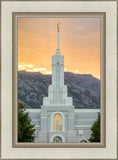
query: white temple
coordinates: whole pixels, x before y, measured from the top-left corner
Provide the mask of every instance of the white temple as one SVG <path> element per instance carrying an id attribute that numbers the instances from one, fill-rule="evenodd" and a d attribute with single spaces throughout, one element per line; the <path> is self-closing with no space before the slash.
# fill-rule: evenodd
<path id="1" fill-rule="evenodd" d="M 100 111 L 99 109 L 75 109 L 72 98 L 68 96 L 67 87 L 64 83 L 64 56 L 60 54 L 59 45 L 59 22 L 57 25 L 57 33 L 58 37 L 57 44 L 57 50 L 56 54 L 52 56 L 52 83 L 53 84 L 49 85 L 48 92 L 48 97 L 44 97 L 43 102 L 43 106 L 42 104 L 41 109 L 27 109 L 26 112 L 28 112 L 33 124 L 35 125 L 36 133 L 35 132 L 36 139 L 35 137 L 35 142 L 65 142 L 89 142 L 88 140 L 91 134 L 90 128 L 95 120 L 97 119 L 97 112 L 101 112 Z"/>

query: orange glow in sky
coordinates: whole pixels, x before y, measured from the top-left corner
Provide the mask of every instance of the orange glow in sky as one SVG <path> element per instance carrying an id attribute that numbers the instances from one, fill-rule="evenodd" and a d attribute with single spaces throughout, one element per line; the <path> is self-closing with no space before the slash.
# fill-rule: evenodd
<path id="1" fill-rule="evenodd" d="M 24 70 L 28 72 L 40 72 L 44 74 L 51 74 L 52 72 L 52 55 L 56 54 L 57 44 L 57 22 L 61 22 L 60 31 L 60 42 L 59 40 L 60 50 L 61 54 L 64 55 L 65 64 L 64 68 L 65 72 L 69 71 L 78 74 L 91 74 L 96 77 L 100 79 L 100 18 L 18 18 L 18 70 Z"/>

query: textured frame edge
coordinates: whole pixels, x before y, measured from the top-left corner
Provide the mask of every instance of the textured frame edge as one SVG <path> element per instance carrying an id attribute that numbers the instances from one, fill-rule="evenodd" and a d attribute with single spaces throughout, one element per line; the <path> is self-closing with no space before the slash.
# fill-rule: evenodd
<path id="1" fill-rule="evenodd" d="M 0 145 L 1 143 L 1 122 L 0 124 Z M 4 159 L 2 159 L 1 158 L 1 145 L 0 148 L 0 160 L 2 160 Z M 117 92 L 118 90 L 118 75 L 117 77 Z M 106 1 L 117 1 L 118 3 L 118 0 L 103 0 Z M 5 1 L 15 1 L 17 0 L 3 0 Z M 118 160 L 118 154 L 116 159 L 110 159 L 113 160 Z M 0 43 L 1 41 L 1 30 L 0 32 Z M 118 104 L 117 106 L 117 117 L 118 115 Z M 1 7 L 1 1 L 4 1 L 2 0 L 0 0 L 0 9 Z M 0 29 L 1 27 L 1 17 L 0 19 Z M 118 19 L 117 21 L 117 31 L 118 29 Z M 117 74 L 118 72 L 118 62 L 117 64 Z M 1 81 L 1 71 L 0 73 L 0 83 Z M 118 124 L 117 126 L 117 136 L 118 134 Z M 117 155 L 118 153 L 118 144 L 117 146 Z M 0 121 L 1 119 L 1 111 L 0 113 Z M 118 135 L 117 137 L 117 145 L 118 143 Z M 0 51 L 1 49 L 1 42 L 0 44 Z M 118 52 L 118 45 L 117 47 L 117 54 Z M 0 55 L 0 62 L 1 60 L 1 53 Z M 118 123 L 118 116 L 117 118 L 117 125 Z M 94 159 L 97 160 L 101 160 L 103 159 Z M 118 6 L 117 8 L 117 14 L 118 12 Z M 117 57 L 117 63 L 118 61 L 118 55 Z M 118 97 L 117 99 L 117 105 L 118 103 Z M 1 108 L 1 102 L 0 104 L 0 110 Z M 33 1 L 31 0 L 26 0 L 27 1 Z M 1 14 L 1 9 L 0 11 L 0 16 Z M 118 36 L 118 31 L 117 33 L 117 38 Z M 1 87 L 1 82 L 0 84 L 0 89 Z M 108 160 L 109 159 L 105 159 L 103 160 Z M 24 1 L 24 0 L 20 0 L 20 1 Z M 88 1 L 90 0 L 86 0 L 84 1 Z M 9 159 L 5 159 L 4 160 L 8 160 Z M 16 160 L 20 160 L 22 159 L 18 159 Z M 47 0 L 42 0 L 45 1 Z M 69 0 L 64 0 L 67 1 Z M 96 1 L 98 0 L 93 0 Z M 118 91 L 117 94 L 118 96 Z M 32 160 L 34 159 L 29 159 Z M 37 1 L 39 0 L 35 0 Z M 58 1 L 60 0 L 56 0 Z M 0 93 L 1 95 L 1 91 Z"/>

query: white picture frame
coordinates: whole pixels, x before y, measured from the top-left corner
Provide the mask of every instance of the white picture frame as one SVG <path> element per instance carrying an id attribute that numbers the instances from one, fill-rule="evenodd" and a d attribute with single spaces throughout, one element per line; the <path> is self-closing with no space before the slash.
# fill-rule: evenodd
<path id="1" fill-rule="evenodd" d="M 1 1 L 1 159 L 111 159 L 116 160 L 118 159 L 117 154 L 118 154 L 117 147 L 117 141 L 118 137 L 117 132 L 117 75 L 117 1 Z M 13 96 L 13 89 L 12 91 L 13 83 L 13 75 L 12 40 L 12 22 L 13 24 L 12 18 L 12 14 L 17 12 L 22 12 L 20 13 L 27 12 L 29 13 L 34 12 L 42 12 L 46 13 L 55 12 L 75 12 L 90 13 L 88 12 L 95 13 L 105 13 L 106 17 L 106 78 L 106 83 L 105 85 L 106 91 L 106 145 L 103 147 L 90 147 L 84 148 L 86 147 L 72 148 L 74 147 L 68 148 L 52 148 L 26 147 L 24 143 L 24 148 L 17 147 L 13 147 L 12 142 L 13 138 L 12 129 L 13 125 L 12 120 L 13 112 L 12 108 Z"/>

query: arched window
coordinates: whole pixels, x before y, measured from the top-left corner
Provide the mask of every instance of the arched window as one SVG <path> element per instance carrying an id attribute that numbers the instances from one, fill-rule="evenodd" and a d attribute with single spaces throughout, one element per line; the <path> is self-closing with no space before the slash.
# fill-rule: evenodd
<path id="1" fill-rule="evenodd" d="M 61 114 L 58 113 L 54 115 L 53 120 L 53 131 L 62 131 L 62 118 Z"/>

